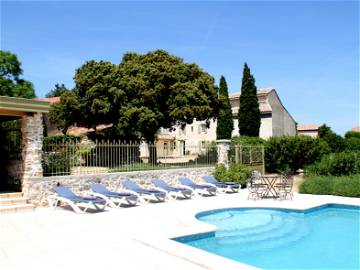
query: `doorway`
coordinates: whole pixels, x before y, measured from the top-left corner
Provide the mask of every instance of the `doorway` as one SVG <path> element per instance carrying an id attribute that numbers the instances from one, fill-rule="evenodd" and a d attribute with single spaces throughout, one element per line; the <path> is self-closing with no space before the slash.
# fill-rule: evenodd
<path id="1" fill-rule="evenodd" d="M 21 183 L 20 181 L 22 164 L 21 151 L 22 150 L 21 143 L 21 119 L 14 117 L 1 116 L 0 119 L 0 192 L 12 192 L 21 191 Z"/>

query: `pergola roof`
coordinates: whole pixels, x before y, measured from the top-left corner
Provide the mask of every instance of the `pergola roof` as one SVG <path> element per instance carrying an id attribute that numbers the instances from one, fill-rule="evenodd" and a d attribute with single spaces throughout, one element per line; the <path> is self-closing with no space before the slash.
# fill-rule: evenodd
<path id="1" fill-rule="evenodd" d="M 50 108 L 50 106 L 49 102 L 36 100 L 32 99 L 19 98 L 15 97 L 0 96 L 0 116 L 20 117 L 29 113 L 34 113 L 38 112 L 43 113 L 48 113 Z"/>

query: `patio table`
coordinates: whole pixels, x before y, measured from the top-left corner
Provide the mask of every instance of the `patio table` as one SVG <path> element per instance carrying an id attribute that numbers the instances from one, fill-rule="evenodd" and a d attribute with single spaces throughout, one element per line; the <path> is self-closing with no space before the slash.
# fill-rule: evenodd
<path id="1" fill-rule="evenodd" d="M 266 176 L 261 176 L 262 181 L 265 186 L 265 189 L 261 197 L 264 198 L 277 198 L 279 197 L 279 193 L 276 187 L 276 183 L 281 179 L 279 176 L 275 175 L 268 175 Z"/>

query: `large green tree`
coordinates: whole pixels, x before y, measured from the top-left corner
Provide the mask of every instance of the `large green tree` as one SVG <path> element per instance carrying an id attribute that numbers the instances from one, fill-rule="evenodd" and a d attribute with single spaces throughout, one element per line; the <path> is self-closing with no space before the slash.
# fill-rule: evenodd
<path id="1" fill-rule="evenodd" d="M 219 109 L 217 123 L 217 127 L 216 131 L 217 139 L 230 139 L 234 127 L 233 126 L 233 121 L 231 105 L 229 98 L 227 84 L 225 79 L 224 76 L 221 76 L 219 85 L 218 102 Z"/>
<path id="2" fill-rule="evenodd" d="M 126 93 L 127 101 L 120 109 L 120 118 L 118 122 L 119 129 L 133 129 L 138 130 L 144 140 L 149 143 L 153 143 L 157 132 L 161 128 L 170 129 L 177 125 L 183 126 L 192 123 L 194 119 L 201 121 L 206 120 L 207 124 L 210 124 L 209 118 L 217 117 L 217 94 L 213 77 L 208 74 L 195 64 L 191 63 L 184 63 L 183 59 L 172 55 L 162 50 L 157 50 L 143 54 L 129 53 L 125 54 L 119 66 L 117 78 L 120 78 L 120 88 Z M 156 154 L 150 153 L 152 163 L 156 158 Z"/>
<path id="3" fill-rule="evenodd" d="M 172 129 L 174 125 L 183 125 L 192 123 L 194 119 L 205 120 L 210 123 L 209 119 L 216 117 L 217 113 L 217 96 L 214 79 L 195 64 L 185 62 L 180 58 L 172 55 L 162 50 L 156 50 L 145 54 L 127 53 L 123 56 L 121 63 L 117 65 L 107 62 L 90 61 L 86 63 L 77 70 L 75 76 L 75 89 L 71 92 L 73 96 L 66 99 L 62 96 L 59 104 L 55 105 L 53 115 L 56 120 L 63 121 L 64 127 L 74 124 L 78 126 L 95 127 L 100 124 L 112 124 L 110 136 L 115 134 L 121 138 L 132 138 L 136 137 L 150 143 L 154 143 L 156 134 L 160 128 Z M 68 116 L 59 112 L 66 108 L 72 111 L 72 115 Z M 59 119 L 59 115 L 67 120 Z M 155 160 L 157 155 L 151 155 Z M 70 106 L 66 107 L 66 101 Z"/>
<path id="4" fill-rule="evenodd" d="M 20 97 L 25 98 L 35 98 L 35 92 L 32 83 L 20 78 L 22 74 L 21 64 L 16 55 L 11 53 L 12 52 L 4 51 L 0 50 L 0 96 Z"/>
<path id="5" fill-rule="evenodd" d="M 333 132 L 331 128 L 325 124 L 324 124 L 319 127 L 318 132 L 319 138 L 327 142 L 331 152 L 340 152 L 345 150 L 346 146 L 345 140 L 339 135 L 334 132 Z"/>
<path id="6" fill-rule="evenodd" d="M 239 122 L 238 124 L 239 130 L 240 135 L 248 136 L 257 137 L 259 136 L 259 132 L 261 121 L 259 106 L 257 95 L 257 89 L 255 85 L 255 80 L 249 69 L 248 65 L 245 63 L 244 65 L 242 83 L 240 99 L 238 118 Z"/>

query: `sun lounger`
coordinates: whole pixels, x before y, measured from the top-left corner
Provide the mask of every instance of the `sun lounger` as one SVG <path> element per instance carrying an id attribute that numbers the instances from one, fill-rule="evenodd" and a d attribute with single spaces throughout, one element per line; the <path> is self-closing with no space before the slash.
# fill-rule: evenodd
<path id="1" fill-rule="evenodd" d="M 160 179 L 153 179 L 152 182 L 155 187 L 161 191 L 166 192 L 168 195 L 168 197 L 173 197 L 174 199 L 183 198 L 191 198 L 192 194 L 192 190 L 188 188 L 183 188 L 170 186 L 169 184 L 164 181 Z"/>
<path id="2" fill-rule="evenodd" d="M 182 186 L 192 189 L 197 195 L 216 195 L 217 188 L 211 185 L 205 185 L 195 184 L 192 180 L 187 177 L 179 177 L 179 180 Z"/>
<path id="3" fill-rule="evenodd" d="M 103 185 L 99 183 L 94 183 L 90 185 L 91 190 L 92 190 L 94 195 L 99 197 L 102 198 L 107 201 L 110 206 L 113 207 L 117 208 L 121 206 L 122 204 L 131 205 L 136 205 L 136 204 L 138 200 L 138 196 L 130 193 L 124 192 L 114 192 L 110 191 Z"/>
<path id="4" fill-rule="evenodd" d="M 145 201 L 157 201 L 161 202 L 165 201 L 166 195 L 166 193 L 162 191 L 151 189 L 146 189 L 141 187 L 136 183 L 133 181 L 129 179 L 124 179 L 126 180 L 122 181 L 122 186 L 130 192 L 134 192 L 136 194 L 140 196 L 140 200 Z"/>
<path id="5" fill-rule="evenodd" d="M 94 206 L 98 210 L 104 210 L 107 204 L 106 200 L 98 197 L 85 197 L 79 196 L 73 193 L 68 187 L 62 186 L 56 186 L 53 190 L 56 194 L 48 196 L 49 205 L 55 209 L 59 202 L 67 204 L 77 213 L 84 213 L 90 208 L 88 207 Z M 83 209 L 79 208 L 83 206 Z"/>
<path id="6" fill-rule="evenodd" d="M 223 192 L 230 192 L 235 193 L 233 192 L 238 192 L 241 186 L 240 185 L 240 184 L 232 182 L 220 182 L 217 180 L 212 176 L 202 176 L 202 179 L 206 181 L 208 184 L 213 185 Z"/>

